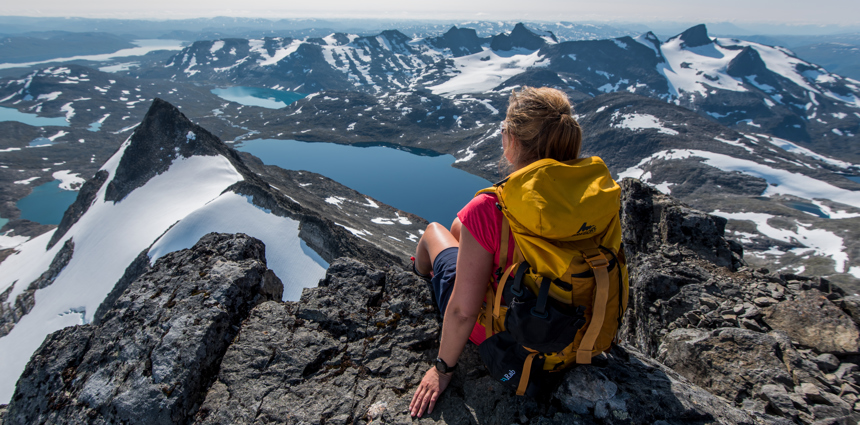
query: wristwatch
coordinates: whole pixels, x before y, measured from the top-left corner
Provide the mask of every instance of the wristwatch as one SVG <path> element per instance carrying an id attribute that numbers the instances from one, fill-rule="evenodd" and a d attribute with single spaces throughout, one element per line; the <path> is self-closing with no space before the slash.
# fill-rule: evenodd
<path id="1" fill-rule="evenodd" d="M 445 374 L 453 373 L 458 365 L 449 366 L 442 358 L 437 358 L 435 362 L 435 366 L 438 372 Z"/>

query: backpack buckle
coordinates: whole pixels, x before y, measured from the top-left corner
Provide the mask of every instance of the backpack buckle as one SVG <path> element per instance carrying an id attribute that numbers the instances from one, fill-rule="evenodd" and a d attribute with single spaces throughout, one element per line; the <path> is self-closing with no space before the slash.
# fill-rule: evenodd
<path id="1" fill-rule="evenodd" d="M 609 261 L 604 254 L 598 251 L 595 255 L 589 256 L 584 253 L 583 254 L 585 261 L 589 264 L 592 269 L 599 268 L 604 268 L 609 265 Z"/>

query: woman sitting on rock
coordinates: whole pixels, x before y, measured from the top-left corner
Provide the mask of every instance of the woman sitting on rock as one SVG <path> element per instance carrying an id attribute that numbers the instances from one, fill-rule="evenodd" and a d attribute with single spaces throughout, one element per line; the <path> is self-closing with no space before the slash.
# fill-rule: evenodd
<path id="1" fill-rule="evenodd" d="M 432 275 L 432 285 L 439 308 L 443 315 L 441 343 L 436 364 L 427 371 L 414 395 L 410 405 L 410 415 L 420 417 L 425 411 L 431 413 L 438 398 L 448 385 L 467 340 L 480 344 L 485 340 L 485 329 L 477 320 L 484 300 L 489 278 L 498 267 L 498 255 L 503 214 L 498 207 L 495 194 L 479 194 L 460 211 L 449 230 L 437 223 L 430 224 L 418 243 L 414 265 L 417 274 Z M 575 160 L 579 155 L 582 137 L 581 129 L 571 114 L 571 106 L 566 95 L 557 89 L 525 87 L 511 95 L 506 119 L 501 124 L 502 144 L 505 158 L 514 172 L 544 158 L 550 158 L 560 162 Z M 507 264 L 512 264 L 514 249 L 512 243 L 507 250 Z"/>

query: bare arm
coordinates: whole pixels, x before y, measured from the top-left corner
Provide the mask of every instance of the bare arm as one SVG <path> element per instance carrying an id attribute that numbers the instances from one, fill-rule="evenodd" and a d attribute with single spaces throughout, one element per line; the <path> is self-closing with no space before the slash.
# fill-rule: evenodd
<path id="1" fill-rule="evenodd" d="M 444 317 L 439 357 L 451 366 L 456 364 L 477 320 L 486 290 L 488 279 L 491 274 L 493 253 L 486 251 L 464 226 L 461 230 L 455 285 Z M 411 415 L 421 417 L 425 409 L 431 413 L 440 394 L 448 386 L 451 376 L 438 373 L 433 366 L 425 375 L 410 404 Z"/>

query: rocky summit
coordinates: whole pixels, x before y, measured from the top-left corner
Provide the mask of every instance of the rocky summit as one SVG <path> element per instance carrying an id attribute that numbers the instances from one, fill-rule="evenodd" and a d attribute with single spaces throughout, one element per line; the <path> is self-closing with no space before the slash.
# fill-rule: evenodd
<path id="1" fill-rule="evenodd" d="M 472 344 L 466 346 L 458 373 L 432 413 L 415 420 L 407 413 L 412 394 L 437 352 L 441 322 L 428 284 L 396 265 L 379 266 L 344 257 L 332 262 L 318 287 L 305 289 L 299 302 L 280 302 L 281 281 L 266 267 L 265 245 L 243 234 L 208 234 L 193 247 L 163 256 L 126 287 L 97 322 L 51 333 L 33 357 L 19 381 L 12 402 L 1 412 L 3 424 L 56 423 L 272 423 L 433 423 L 540 424 L 721 423 L 725 424 L 854 423 L 860 420 L 858 351 L 860 302 L 823 279 L 773 273 L 745 266 L 741 247 L 722 238 L 726 220 L 696 211 L 632 178 L 622 181 L 624 242 L 631 273 L 631 295 L 619 346 L 589 364 L 565 371 L 552 393 L 541 400 L 516 396 L 489 376 Z"/>

